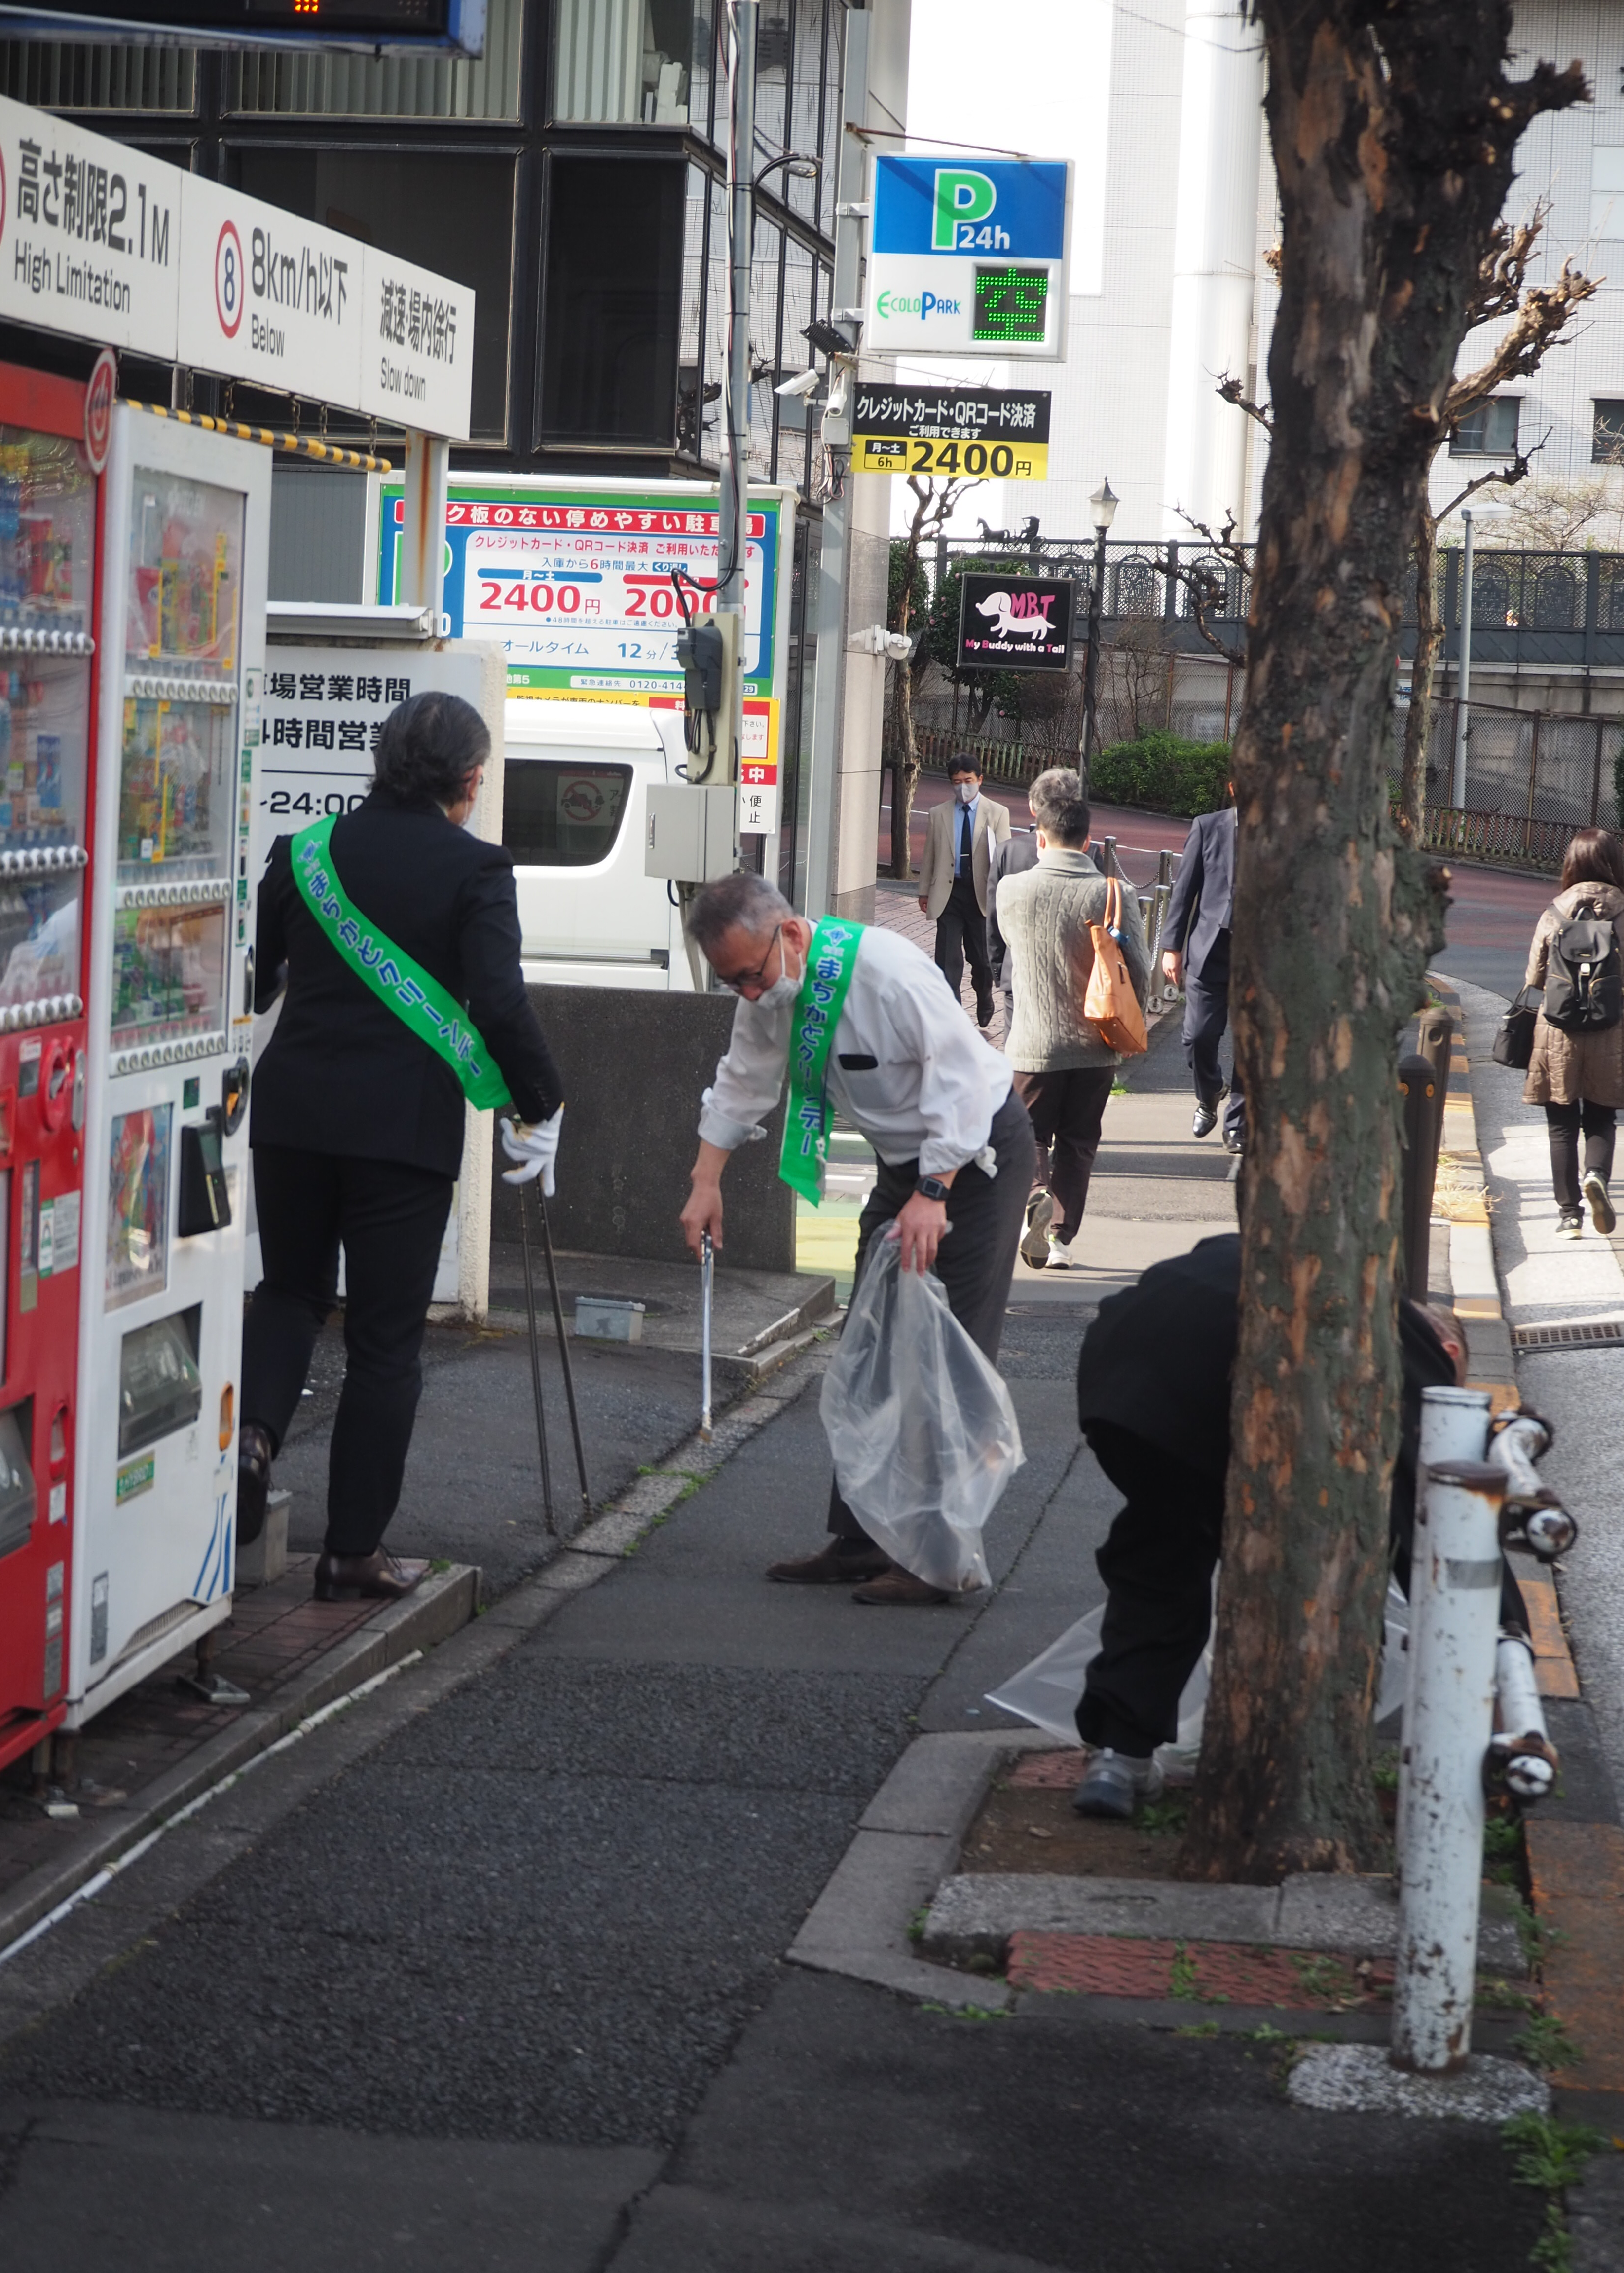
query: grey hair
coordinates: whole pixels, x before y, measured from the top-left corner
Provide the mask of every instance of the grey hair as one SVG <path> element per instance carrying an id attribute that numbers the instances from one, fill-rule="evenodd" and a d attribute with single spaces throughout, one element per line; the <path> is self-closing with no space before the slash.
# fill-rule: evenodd
<path id="1" fill-rule="evenodd" d="M 768 880 L 752 872 L 738 872 L 705 884 L 695 896 L 687 921 L 688 934 L 708 958 L 726 931 L 741 927 L 753 937 L 763 937 L 795 912 L 792 905 Z"/>
<path id="2" fill-rule="evenodd" d="M 1089 836 L 1092 814 L 1086 785 L 1080 774 L 1068 768 L 1054 767 L 1039 775 L 1029 786 L 1028 799 L 1034 820 L 1050 840 L 1068 849 L 1080 849 Z"/>

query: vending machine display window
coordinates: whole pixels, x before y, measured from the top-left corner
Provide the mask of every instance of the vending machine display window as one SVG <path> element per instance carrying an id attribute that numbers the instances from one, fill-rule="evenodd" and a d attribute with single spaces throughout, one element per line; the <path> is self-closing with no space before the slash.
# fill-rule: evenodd
<path id="1" fill-rule="evenodd" d="M 0 850 L 75 846 L 84 843 L 88 714 L 88 670 L 73 658 L 17 658 L 0 646 Z"/>
<path id="2" fill-rule="evenodd" d="M 137 468 L 132 498 L 129 599 L 126 619 L 125 668 L 130 672 L 158 671 L 191 677 L 229 677 L 237 668 L 244 498 L 237 491 Z"/>
<path id="3" fill-rule="evenodd" d="M 207 902 L 182 907 L 129 905 L 118 907 L 114 917 L 111 1037 L 114 1051 L 123 1053 L 153 1045 L 222 1032 L 226 1025 L 226 957 L 229 911 L 224 902 Z"/>
<path id="4" fill-rule="evenodd" d="M 90 629 L 94 563 L 94 482 L 78 443 L 60 436 L 0 425 L 0 626 L 87 635 Z"/>
<path id="5" fill-rule="evenodd" d="M 111 1127 L 104 1305 L 111 1310 L 164 1291 L 168 1278 L 169 1164 L 172 1106 L 168 1104 L 114 1116 Z"/>
<path id="6" fill-rule="evenodd" d="M 223 874 L 230 866 L 230 844 L 237 821 L 234 801 L 235 708 L 228 700 L 138 698 L 125 696 L 117 856 L 119 882 Z"/>
<path id="7" fill-rule="evenodd" d="M 202 1385 L 197 1354 L 201 1306 L 196 1307 L 125 1333 L 121 1340 L 118 1457 L 122 1459 L 197 1421 L 201 1412 Z"/>

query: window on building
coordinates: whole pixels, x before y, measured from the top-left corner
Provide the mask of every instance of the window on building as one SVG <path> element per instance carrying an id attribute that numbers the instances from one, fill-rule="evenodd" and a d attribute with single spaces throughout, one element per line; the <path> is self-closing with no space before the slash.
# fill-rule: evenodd
<path id="1" fill-rule="evenodd" d="M 1593 404 L 1592 462 L 1624 467 L 1624 399 L 1597 399 Z"/>
<path id="2" fill-rule="evenodd" d="M 228 55 L 224 62 L 225 112 L 243 116 L 302 116 L 516 120 L 521 116 L 521 61 L 524 0 L 489 0 L 485 52 L 477 60 L 397 52 L 375 57 L 335 50 L 263 49 Z"/>
<path id="3" fill-rule="evenodd" d="M 688 125 L 695 41 L 693 0 L 558 0 L 555 13 L 553 116 L 559 121 Z"/>
<path id="4" fill-rule="evenodd" d="M 1514 455 L 1517 447 L 1521 398 L 1498 395 L 1485 400 L 1462 418 L 1451 433 L 1449 446 L 1451 454 L 1468 455 Z"/>
<path id="5" fill-rule="evenodd" d="M 1596 145 L 1592 146 L 1590 226 L 1590 236 L 1602 240 L 1624 238 L 1624 146 Z"/>
<path id="6" fill-rule="evenodd" d="M 470 431 L 475 441 L 506 442 L 515 168 L 512 157 L 410 151 L 383 152 L 247 147 L 237 152 L 241 187 L 249 193 L 472 287 L 477 296 Z"/>
<path id="7" fill-rule="evenodd" d="M 19 102 L 43 109 L 81 111 L 192 113 L 196 108 L 196 54 L 177 46 L 132 47 L 9 41 L 0 42 L 0 93 Z"/>
<path id="8" fill-rule="evenodd" d="M 678 364 L 682 319 L 687 168 L 680 161 L 554 156 L 550 163 L 545 266 L 540 425 L 545 440 L 668 450 L 675 445 Z"/>

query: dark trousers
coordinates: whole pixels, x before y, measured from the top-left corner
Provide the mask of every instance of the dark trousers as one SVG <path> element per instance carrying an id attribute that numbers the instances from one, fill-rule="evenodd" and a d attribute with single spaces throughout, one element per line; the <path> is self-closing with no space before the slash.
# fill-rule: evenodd
<path id="1" fill-rule="evenodd" d="M 972 1162 L 958 1171 L 946 1204 L 950 1231 L 939 1247 L 934 1268 L 947 1294 L 949 1308 L 990 1362 L 996 1362 L 1032 1178 L 1035 1148 L 1027 1114 L 1019 1098 L 1011 1093 L 993 1120 L 990 1135 L 998 1174 L 991 1179 Z M 861 1213 L 854 1283 L 860 1282 L 873 1240 L 893 1220 L 913 1193 L 919 1173 L 916 1160 L 892 1167 L 881 1161 L 874 1189 Z M 829 1530 L 854 1546 L 872 1543 L 831 1482 Z"/>
<path id="2" fill-rule="evenodd" d="M 1177 1736 L 1178 1700 L 1207 1642 L 1210 1628 L 1212 1577 L 1222 1546 L 1225 1485 L 1223 1477 L 1206 1475 L 1111 1424 L 1091 1421 L 1085 1433 L 1101 1468 L 1127 1499 L 1094 1559 L 1108 1592 L 1099 1654 L 1089 1664 L 1075 1719 L 1083 1742 L 1142 1758 Z"/>
<path id="3" fill-rule="evenodd" d="M 335 1302 L 340 1247 L 344 1254 L 346 1369 L 330 1446 L 326 1549 L 337 1556 L 367 1556 L 377 1549 L 397 1504 L 421 1386 L 420 1349 L 453 1189 L 450 1177 L 402 1164 L 260 1145 L 252 1155 L 264 1274 L 247 1312 L 244 1341 L 243 1420 L 263 1427 L 279 1448 L 299 1403 L 317 1335 Z"/>
<path id="4" fill-rule="evenodd" d="M 1183 1039 L 1198 1100 L 1214 1110 L 1225 1084 L 1218 1050 L 1229 1017 L 1229 964 L 1227 956 L 1211 960 L 1199 975 L 1186 974 Z M 1244 1139 L 1245 1125 L 1244 1103 L 1237 1067 L 1231 1076 L 1223 1123 L 1225 1136 Z"/>
<path id="5" fill-rule="evenodd" d="M 1560 1211 L 1581 1212 L 1579 1138 L 1583 1131 L 1584 1173 L 1598 1169 L 1604 1179 L 1611 1178 L 1615 1142 L 1615 1108 L 1584 1100 L 1568 1104 L 1548 1103 L 1545 1108 L 1547 1119 L 1554 1195 Z"/>
<path id="6" fill-rule="evenodd" d="M 936 921 L 934 960 L 959 1001 L 965 962 L 968 959 L 980 1024 L 989 1024 L 994 1009 L 993 980 L 986 934 L 986 919 L 978 903 L 973 878 L 955 875 L 948 902 Z"/>
<path id="7" fill-rule="evenodd" d="M 1014 1089 L 1028 1109 L 1037 1148 L 1037 1175 L 1053 1196 L 1057 1212 L 1050 1231 L 1068 1244 L 1080 1229 L 1093 1168 L 1100 1145 L 1103 1116 L 1116 1075 L 1112 1068 L 1013 1073 Z"/>

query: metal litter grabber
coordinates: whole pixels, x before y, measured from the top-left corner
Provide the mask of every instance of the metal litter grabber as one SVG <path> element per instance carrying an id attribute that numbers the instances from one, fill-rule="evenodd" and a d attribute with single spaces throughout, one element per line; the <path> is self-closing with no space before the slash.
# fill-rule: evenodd
<path id="1" fill-rule="evenodd" d="M 592 1507 L 573 1376 L 573 1367 L 565 1325 L 545 1193 L 538 1187 L 544 1251 L 578 1474 L 581 1502 L 581 1524 L 590 1521 Z"/>
<path id="2" fill-rule="evenodd" d="M 528 1212 L 527 1189 L 523 1183 L 518 1188 L 532 1384 L 537 1426 L 545 1528 L 550 1534 L 557 1536 L 550 1472 L 550 1465 L 540 1368 L 540 1359 Z"/>
<path id="3" fill-rule="evenodd" d="M 702 1234 L 702 1410 L 700 1432 L 702 1442 L 712 1442 L 712 1358 L 711 1354 L 714 1253 L 710 1233 L 707 1230 Z"/>

